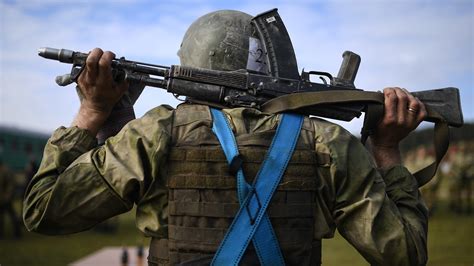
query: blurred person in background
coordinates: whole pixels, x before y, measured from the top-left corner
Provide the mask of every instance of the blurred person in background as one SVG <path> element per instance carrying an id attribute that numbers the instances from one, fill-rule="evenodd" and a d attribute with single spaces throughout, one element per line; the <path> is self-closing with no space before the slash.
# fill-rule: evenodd
<path id="1" fill-rule="evenodd" d="M 454 212 L 462 214 L 469 214 L 472 212 L 473 196 L 473 188 L 472 184 L 474 177 L 474 157 L 473 144 L 466 141 L 461 141 L 457 143 L 457 147 L 452 159 L 450 190 L 450 207 Z"/>
<path id="2" fill-rule="evenodd" d="M 0 158 L 0 239 L 6 237 L 5 230 L 6 226 L 5 222 L 5 218 L 8 216 L 13 230 L 13 237 L 17 238 L 21 238 L 21 221 L 17 215 L 14 208 L 13 204 L 15 193 L 16 186 L 16 182 L 13 174 L 3 162 Z"/>
<path id="3" fill-rule="evenodd" d="M 423 168 L 427 166 L 434 161 L 433 150 L 426 147 L 422 145 L 413 150 L 409 152 L 405 160 L 404 159 L 404 164 L 411 173 L 414 173 Z M 438 201 L 438 189 L 440 184 L 442 180 L 442 174 L 438 171 L 432 179 L 420 189 L 423 198 L 429 211 L 430 217 L 434 214 Z"/>

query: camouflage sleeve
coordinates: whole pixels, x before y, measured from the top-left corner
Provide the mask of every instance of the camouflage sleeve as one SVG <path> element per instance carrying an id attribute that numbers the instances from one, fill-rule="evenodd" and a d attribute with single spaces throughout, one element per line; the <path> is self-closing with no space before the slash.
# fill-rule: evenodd
<path id="1" fill-rule="evenodd" d="M 101 146 L 97 146 L 96 139 L 83 130 L 74 127 L 70 128 L 61 128 L 56 130 L 46 145 L 42 162 L 38 171 L 27 188 L 24 201 L 24 221 L 28 230 L 48 234 L 64 234 L 83 231 L 108 218 L 130 210 L 134 203 L 138 202 L 159 170 L 158 166 L 166 154 L 169 136 L 167 130 L 172 118 L 172 110 L 164 107 L 159 107 L 152 110 L 140 119 L 134 120 L 129 123 L 114 137 L 110 138 Z"/>
<path id="2" fill-rule="evenodd" d="M 333 218 L 341 235 L 350 242 L 371 265 L 425 265 L 427 260 L 427 250 L 426 246 L 427 232 L 427 210 L 422 201 L 415 178 L 402 166 L 396 166 L 384 173 L 377 170 L 371 156 L 359 140 L 338 126 L 332 125 L 319 131 L 331 153 L 330 182 L 335 200 L 333 211 Z"/>

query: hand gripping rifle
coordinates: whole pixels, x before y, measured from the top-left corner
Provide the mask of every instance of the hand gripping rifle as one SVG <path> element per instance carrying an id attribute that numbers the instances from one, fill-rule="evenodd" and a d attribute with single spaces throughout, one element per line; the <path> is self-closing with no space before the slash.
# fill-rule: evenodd
<path id="1" fill-rule="evenodd" d="M 123 57 L 112 61 L 113 74 L 116 81 L 125 80 L 140 83 L 147 86 L 162 88 L 177 96 L 186 96 L 190 101 L 223 108 L 244 107 L 257 108 L 265 112 L 276 113 L 289 111 L 345 121 L 349 121 L 365 112 L 365 119 L 361 134 L 364 142 L 373 131 L 383 114 L 384 97 L 381 92 L 364 91 L 355 87 L 354 82 L 360 63 L 360 56 L 350 51 L 344 52 L 342 64 L 336 78 L 329 73 L 318 71 L 303 72 L 299 74 L 291 41 L 284 25 L 276 9 L 255 16 L 252 22 L 258 33 L 261 44 L 260 56 L 255 59 L 263 62 L 267 69 L 266 73 L 247 70 L 221 71 L 197 68 L 179 65 L 163 66 L 127 60 Z M 426 121 L 435 122 L 435 136 L 436 162 L 416 173 L 420 186 L 428 182 L 435 173 L 438 164 L 446 152 L 448 145 L 448 125 L 458 127 L 463 126 L 463 121 L 458 88 L 449 88 L 415 92 L 411 93 L 424 103 L 428 112 Z M 88 54 L 64 49 L 40 48 L 38 54 L 43 57 L 74 65 L 68 78 L 58 77 L 55 82 L 63 86 L 76 81 L 84 66 Z M 310 75 L 319 76 L 323 82 L 315 83 L 310 81 Z"/>

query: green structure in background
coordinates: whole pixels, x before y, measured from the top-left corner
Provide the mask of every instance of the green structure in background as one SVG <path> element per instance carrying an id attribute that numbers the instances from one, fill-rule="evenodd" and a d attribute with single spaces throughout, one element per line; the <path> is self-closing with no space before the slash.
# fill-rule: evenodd
<path id="1" fill-rule="evenodd" d="M 34 162 L 39 163 L 41 160 L 44 147 L 48 139 L 49 135 L 31 131 L 14 128 L 0 126 L 0 158 L 10 170 L 16 172 L 25 170 L 30 162 Z"/>

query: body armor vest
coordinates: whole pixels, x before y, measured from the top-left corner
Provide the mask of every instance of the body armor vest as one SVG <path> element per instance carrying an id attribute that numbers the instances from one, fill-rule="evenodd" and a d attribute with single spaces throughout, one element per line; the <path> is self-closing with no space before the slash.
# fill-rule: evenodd
<path id="1" fill-rule="evenodd" d="M 209 265 L 239 208 L 235 176 L 230 175 L 228 163 L 219 143 L 212 131 L 212 118 L 208 107 L 197 105 L 182 105 L 176 110 L 173 128 L 172 145 L 168 159 L 167 187 L 169 192 L 168 207 L 168 240 L 153 239 L 150 249 L 150 261 L 158 264 Z M 286 264 L 291 265 L 319 265 L 321 258 L 321 241 L 314 238 L 317 180 L 317 166 L 318 160 L 312 143 L 305 143 L 300 136 L 296 149 L 267 211 L 280 245 Z M 243 171 L 248 183 L 252 183 L 264 159 L 276 129 L 251 134 L 235 135 L 243 161 Z M 242 259 L 241 265 L 259 265 L 259 260 L 251 243 Z"/>

